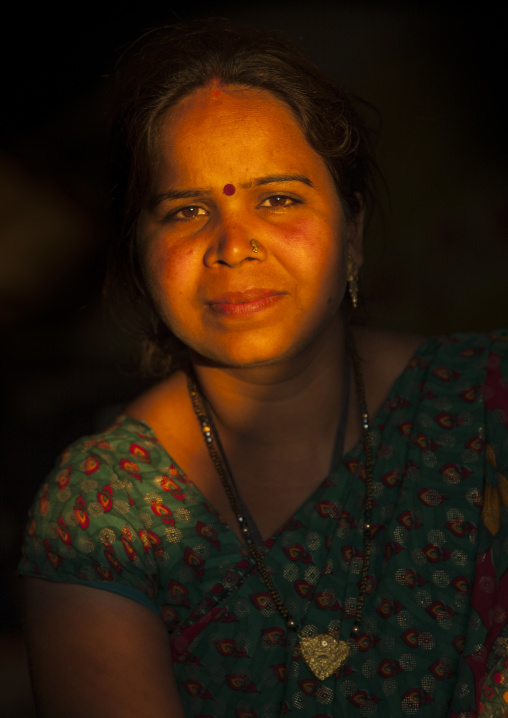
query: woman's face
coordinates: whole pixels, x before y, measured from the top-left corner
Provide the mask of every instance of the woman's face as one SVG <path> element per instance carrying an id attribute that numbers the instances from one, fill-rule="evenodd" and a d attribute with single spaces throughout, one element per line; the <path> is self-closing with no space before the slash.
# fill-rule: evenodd
<path id="1" fill-rule="evenodd" d="M 251 366 L 269 364 L 294 356 L 333 323 L 345 291 L 347 249 L 361 262 L 360 227 L 347 221 L 331 177 L 321 157 L 309 145 L 289 109 L 267 92 L 249 89 L 210 86 L 194 92 L 170 111 L 161 124 L 151 200 L 141 215 L 138 227 L 138 241 L 147 285 L 163 320 L 189 348 L 221 366 Z"/>

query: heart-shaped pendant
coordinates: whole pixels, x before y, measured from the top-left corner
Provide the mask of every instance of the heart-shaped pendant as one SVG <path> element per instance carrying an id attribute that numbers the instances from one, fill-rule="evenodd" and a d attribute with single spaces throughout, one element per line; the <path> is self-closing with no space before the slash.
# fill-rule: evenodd
<path id="1" fill-rule="evenodd" d="M 320 680 L 325 680 L 346 663 L 350 653 L 350 647 L 348 643 L 337 639 L 331 635 L 327 633 L 309 637 L 300 637 L 300 645 L 302 656 L 307 666 L 314 675 Z"/>

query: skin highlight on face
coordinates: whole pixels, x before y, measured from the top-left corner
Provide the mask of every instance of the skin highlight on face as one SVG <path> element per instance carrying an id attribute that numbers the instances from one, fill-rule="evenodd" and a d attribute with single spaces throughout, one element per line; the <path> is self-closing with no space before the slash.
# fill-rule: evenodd
<path id="1" fill-rule="evenodd" d="M 212 361 L 232 366 L 271 363 L 288 357 L 308 345 L 336 317 L 346 286 L 345 250 L 354 251 L 361 264 L 361 248 L 354 225 L 346 217 L 331 176 L 323 160 L 308 143 L 289 108 L 268 92 L 228 86 L 217 96 L 214 88 L 204 88 L 183 99 L 162 121 L 159 142 L 160 157 L 154 180 L 154 197 L 140 219 L 138 235 L 145 276 L 158 310 L 169 327 L 190 349 Z M 260 251 L 254 253 L 250 241 L 255 236 Z"/>

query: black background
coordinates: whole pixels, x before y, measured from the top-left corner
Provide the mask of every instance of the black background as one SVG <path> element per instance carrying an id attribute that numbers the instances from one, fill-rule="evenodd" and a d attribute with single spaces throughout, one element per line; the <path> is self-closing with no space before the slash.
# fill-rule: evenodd
<path id="1" fill-rule="evenodd" d="M 108 234 L 102 211 L 105 190 L 102 121 L 104 80 L 119 50 L 148 27 L 196 16 L 219 15 L 285 31 L 323 69 L 379 108 L 381 119 L 380 162 L 391 193 L 383 199 L 388 221 L 374 223 L 369 239 L 364 286 L 373 323 L 431 334 L 459 329 L 482 331 L 506 324 L 508 248 L 506 89 L 506 19 L 504 11 L 487 2 L 467 9 L 458 3 L 380 2 L 313 2 L 255 2 L 242 9 L 238 3 L 135 3 L 129 7 L 106 3 L 98 7 L 71 4 L 65 12 L 41 5 L 36 9 L 12 7 L 1 29 L 0 202 L 1 457 L 0 492 L 0 713 L 11 718 L 32 715 L 20 625 L 20 590 L 14 575 L 25 514 L 34 492 L 63 446 L 79 435 L 100 426 L 145 385 L 132 372 L 128 340 L 113 325 L 101 302 L 100 286 L 104 272 Z"/>

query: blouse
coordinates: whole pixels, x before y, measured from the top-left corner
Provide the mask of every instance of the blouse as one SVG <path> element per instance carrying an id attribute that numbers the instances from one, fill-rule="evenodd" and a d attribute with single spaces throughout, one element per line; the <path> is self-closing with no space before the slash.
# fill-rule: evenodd
<path id="1" fill-rule="evenodd" d="M 370 531 L 372 545 L 362 620 L 346 664 L 323 682 L 309 671 L 300 654 L 298 632 L 290 630 L 242 543 L 144 423 L 124 415 L 105 432 L 83 438 L 66 450 L 38 493 L 29 516 L 19 573 L 58 582 L 76 583 L 117 593 L 141 604 L 158 615 L 169 633 L 176 677 L 185 714 L 202 718 L 272 718 L 284 716 L 323 718 L 400 717 L 500 718 L 508 704 L 508 333 L 488 335 L 459 334 L 426 340 L 400 375 L 372 425 L 374 503 Z M 264 542 L 265 564 L 301 635 L 310 636 L 329 631 L 348 641 L 355 616 L 364 548 L 365 455 L 363 441 L 347 453 L 283 528 Z"/>

